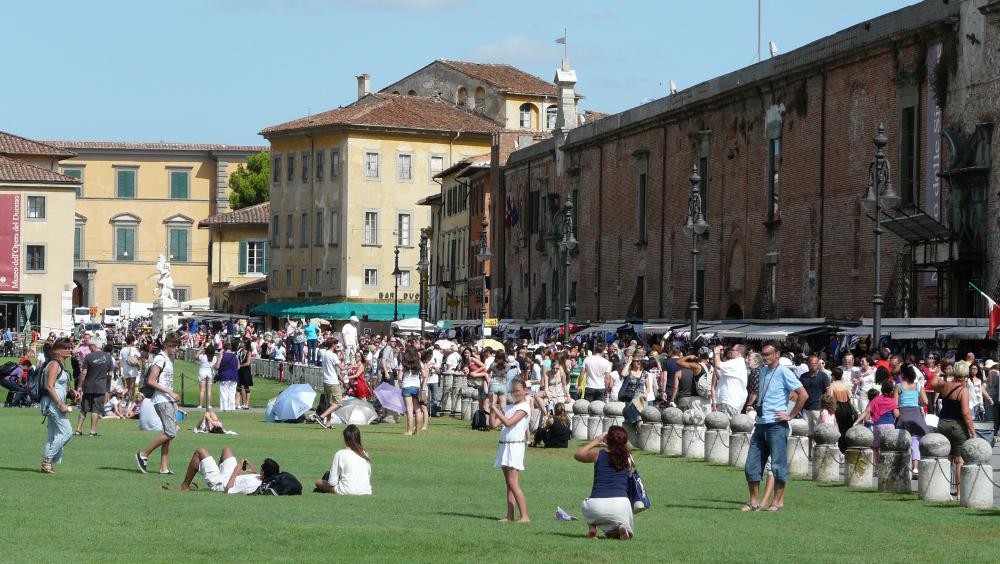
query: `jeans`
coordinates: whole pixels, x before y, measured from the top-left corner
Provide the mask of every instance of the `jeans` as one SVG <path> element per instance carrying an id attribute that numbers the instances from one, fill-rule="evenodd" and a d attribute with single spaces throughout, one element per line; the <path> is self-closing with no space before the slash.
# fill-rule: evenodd
<path id="1" fill-rule="evenodd" d="M 46 416 L 47 426 L 47 439 L 42 457 L 55 463 L 61 463 L 63 450 L 65 446 L 72 437 L 72 427 L 66 414 L 59 411 L 56 404 L 47 398 L 42 398 L 42 413 Z"/>
<path id="2" fill-rule="evenodd" d="M 427 383 L 430 403 L 429 408 L 430 415 L 435 418 L 438 414 L 440 409 L 440 403 L 442 398 L 443 390 L 440 383 Z"/>
<path id="3" fill-rule="evenodd" d="M 294 348 L 294 361 L 301 363 L 305 361 L 304 352 L 306 342 L 296 342 Z"/>
<path id="4" fill-rule="evenodd" d="M 745 468 L 745 475 L 747 482 L 761 482 L 764 467 L 769 456 L 771 461 L 771 467 L 776 483 L 783 484 L 787 481 L 788 476 L 787 463 L 787 444 L 789 433 L 789 425 L 786 421 L 768 424 L 756 424 L 750 442 Z"/>
<path id="5" fill-rule="evenodd" d="M 318 354 L 317 356 L 318 345 L 319 341 L 316 339 L 310 339 L 307 341 L 308 351 L 308 361 L 311 365 L 317 363 Z"/>
<path id="6" fill-rule="evenodd" d="M 606 392 L 601 389 L 594 390 L 590 389 L 586 389 L 584 395 L 584 399 L 589 402 L 595 401 L 597 400 L 604 401 Z"/>

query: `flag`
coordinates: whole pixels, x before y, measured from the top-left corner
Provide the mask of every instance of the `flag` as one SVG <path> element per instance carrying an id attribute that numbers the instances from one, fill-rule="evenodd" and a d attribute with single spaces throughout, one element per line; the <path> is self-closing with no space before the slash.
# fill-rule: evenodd
<path id="1" fill-rule="evenodd" d="M 556 39 L 555 42 L 558 44 L 566 45 L 566 36 L 564 35 L 565 36 Z"/>
<path id="2" fill-rule="evenodd" d="M 976 288 L 987 301 L 988 311 L 988 325 L 987 338 L 992 338 L 1000 324 L 1000 306 L 986 294 L 977 288 Z"/>

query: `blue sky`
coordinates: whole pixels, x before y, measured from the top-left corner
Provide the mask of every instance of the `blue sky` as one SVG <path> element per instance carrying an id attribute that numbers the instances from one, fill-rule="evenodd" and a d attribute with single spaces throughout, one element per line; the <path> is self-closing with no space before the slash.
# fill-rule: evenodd
<path id="1" fill-rule="evenodd" d="M 265 143 L 256 133 L 266 126 L 350 103 L 356 97 L 356 74 L 371 73 L 373 88 L 380 88 L 438 58 L 507 63 L 550 80 L 561 59 L 562 48 L 553 41 L 568 29 L 570 60 L 578 75 L 578 90 L 586 96 L 583 108 L 614 113 L 664 95 L 671 79 L 680 89 L 753 63 L 756 56 L 757 0 L 564 1 L 398 0 L 211 0 L 56 2 L 0 1 L 4 17 L 5 83 L 0 90 L 0 129 L 32 138 L 255 144 Z M 911 0 L 763 0 L 764 56 L 770 39 L 785 52 L 854 24 L 915 2 Z"/>

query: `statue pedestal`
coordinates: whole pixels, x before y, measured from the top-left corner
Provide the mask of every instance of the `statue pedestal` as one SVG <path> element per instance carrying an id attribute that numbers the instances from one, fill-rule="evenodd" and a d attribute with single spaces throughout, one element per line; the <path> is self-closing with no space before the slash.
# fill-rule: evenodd
<path id="1" fill-rule="evenodd" d="M 161 336 L 166 333 L 176 331 L 179 325 L 178 320 L 180 314 L 182 310 L 176 306 L 165 306 L 161 303 L 155 303 L 150 309 L 152 317 L 153 334 Z"/>

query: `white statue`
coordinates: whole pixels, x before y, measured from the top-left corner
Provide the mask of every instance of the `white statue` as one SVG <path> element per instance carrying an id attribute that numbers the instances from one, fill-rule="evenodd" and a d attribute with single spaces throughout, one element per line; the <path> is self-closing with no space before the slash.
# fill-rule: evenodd
<path id="1" fill-rule="evenodd" d="M 160 254 L 156 264 L 156 268 L 159 273 L 157 281 L 158 291 L 158 302 L 164 306 L 176 306 L 177 303 L 173 296 L 174 284 L 171 274 L 171 266 L 164 255 Z"/>

